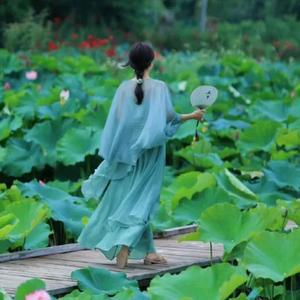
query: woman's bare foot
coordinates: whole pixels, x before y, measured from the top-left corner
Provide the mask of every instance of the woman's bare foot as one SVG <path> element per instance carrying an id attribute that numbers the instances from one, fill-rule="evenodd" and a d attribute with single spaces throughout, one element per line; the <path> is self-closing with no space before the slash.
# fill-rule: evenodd
<path id="1" fill-rule="evenodd" d="M 117 266 L 120 268 L 125 268 L 123 267 L 127 266 L 128 260 L 129 250 L 128 246 L 124 245 L 122 245 L 122 247 L 120 251 L 117 256 L 116 261 L 117 259 Z"/>
<path id="2" fill-rule="evenodd" d="M 166 264 L 167 262 L 167 261 L 163 256 L 158 254 L 159 253 L 152 252 L 154 253 L 150 253 L 145 256 L 144 260 L 144 264 Z"/>

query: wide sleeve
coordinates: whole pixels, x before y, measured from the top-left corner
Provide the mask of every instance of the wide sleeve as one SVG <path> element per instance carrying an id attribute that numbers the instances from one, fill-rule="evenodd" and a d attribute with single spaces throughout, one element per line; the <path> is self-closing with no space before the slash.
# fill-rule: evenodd
<path id="1" fill-rule="evenodd" d="M 100 147 L 99 154 L 105 159 L 109 161 L 113 159 L 116 153 L 117 146 L 115 145 L 116 139 L 120 133 L 120 125 L 122 122 L 122 118 L 124 113 L 123 108 L 123 100 L 124 102 L 123 95 L 123 82 L 117 89 L 112 100 L 112 101 L 103 130 L 102 130 Z"/>
<path id="2" fill-rule="evenodd" d="M 168 138 L 173 136 L 177 131 L 182 123 L 181 116 L 175 111 L 171 100 L 171 96 L 170 91 L 166 84 L 164 84 L 164 93 L 163 91 L 166 114 L 166 125 L 164 130 L 165 134 Z"/>

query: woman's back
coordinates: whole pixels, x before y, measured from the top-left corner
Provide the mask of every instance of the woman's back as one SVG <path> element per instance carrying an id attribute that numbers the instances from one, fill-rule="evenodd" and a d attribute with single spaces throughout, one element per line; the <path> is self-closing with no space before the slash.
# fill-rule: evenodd
<path id="1" fill-rule="evenodd" d="M 132 164 L 134 164 L 142 151 L 165 143 L 168 138 L 165 133 L 166 124 L 177 115 L 173 108 L 168 88 L 163 81 L 150 78 L 144 80 L 143 86 L 144 96 L 141 104 L 137 104 L 134 92 L 136 81 L 131 79 L 123 81 L 118 88 L 113 99 L 111 106 L 101 138 L 100 155 L 108 161 L 117 161 Z"/>

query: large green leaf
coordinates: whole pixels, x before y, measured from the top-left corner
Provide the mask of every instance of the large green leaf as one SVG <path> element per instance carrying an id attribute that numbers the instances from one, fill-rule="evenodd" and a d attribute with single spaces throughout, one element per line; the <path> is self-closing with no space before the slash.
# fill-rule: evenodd
<path id="1" fill-rule="evenodd" d="M 176 177 L 170 186 L 164 188 L 165 194 L 166 195 L 168 194 L 167 198 L 163 196 L 162 201 L 170 210 L 174 210 L 177 206 L 180 200 L 184 198 L 191 199 L 194 194 L 203 190 L 207 188 L 215 185 L 215 180 L 213 175 L 209 173 L 203 173 L 192 171 L 193 172 L 188 172 L 180 175 Z"/>
<path id="2" fill-rule="evenodd" d="M 194 166 L 206 168 L 219 167 L 223 166 L 223 162 L 222 160 L 217 153 L 210 153 L 204 148 L 204 144 L 202 143 L 195 143 L 180 150 L 176 152 L 176 155 L 178 155 L 184 158 L 194 165 Z M 209 148 L 209 145 L 205 146 Z"/>
<path id="3" fill-rule="evenodd" d="M 257 101 L 250 110 L 249 112 L 251 119 L 255 120 L 256 119 L 261 119 L 263 118 L 270 119 L 277 122 L 282 122 L 286 120 L 289 114 L 288 110 L 288 106 L 282 101 Z"/>
<path id="4" fill-rule="evenodd" d="M 30 172 L 33 167 L 40 169 L 45 166 L 45 161 L 43 157 L 41 147 L 35 144 L 27 142 L 20 138 L 10 138 L 7 143 L 5 148 L 6 154 L 3 162 L 2 163 L 2 168 L 4 172 L 11 176 L 17 177 L 22 175 L 22 174 Z"/>
<path id="5" fill-rule="evenodd" d="M 235 267 L 226 263 L 220 263 L 206 268 L 202 268 L 198 266 L 192 266 L 183 271 L 179 275 L 167 273 L 162 276 L 156 276 L 151 282 L 148 290 L 151 300 L 211 300 L 224 300 L 237 288 L 247 280 L 247 276 L 245 270 L 239 266 Z"/>
<path id="6" fill-rule="evenodd" d="M 234 197 L 230 196 L 227 192 L 222 189 L 218 187 L 212 187 L 206 189 L 200 193 L 195 195 L 191 200 L 187 199 L 186 198 L 180 201 L 173 214 L 174 219 L 179 222 L 183 225 L 191 223 L 197 221 L 203 211 L 209 207 L 217 203 L 230 202 L 234 202 Z"/>
<path id="7" fill-rule="evenodd" d="M 20 57 L 19 57 L 14 53 L 12 53 L 7 50 L 2 48 L 1 50 L 0 48 L 0 65 L 1 73 L 7 75 L 14 72 L 19 72 L 24 67 L 24 63 Z"/>
<path id="8" fill-rule="evenodd" d="M 84 225 L 82 222 L 82 218 L 91 216 L 91 210 L 87 208 L 85 202 L 83 198 L 72 196 L 64 191 L 57 188 L 51 187 L 47 185 L 42 185 L 35 180 L 25 183 L 20 182 L 16 183 L 20 188 L 23 194 L 27 196 L 37 196 L 51 208 L 52 212 L 51 217 L 56 220 L 62 221 L 67 231 L 71 232 L 73 235 L 78 236 L 82 230 Z"/>
<path id="9" fill-rule="evenodd" d="M 5 240 L 9 239 L 9 235 L 10 233 L 17 224 L 19 221 L 16 216 L 12 213 L 5 213 L 0 216 L 0 240 Z"/>
<path id="10" fill-rule="evenodd" d="M 233 186 L 238 190 L 244 194 L 250 197 L 255 198 L 256 198 L 256 195 L 248 188 L 235 176 L 227 169 L 224 170 L 224 171 L 229 181 L 232 185 Z"/>
<path id="11" fill-rule="evenodd" d="M 12 132 L 16 130 L 22 126 L 22 120 L 20 116 L 15 116 L 13 119 L 12 117 L 4 118 L 4 119 L 0 121 L 0 141 L 5 139 L 10 136 Z"/>
<path id="12" fill-rule="evenodd" d="M 38 202 L 33 199 L 27 199 L 25 198 L 21 201 L 17 201 L 13 202 L 6 206 L 5 212 L 10 213 L 16 216 L 19 221 L 9 233 L 9 239 L 12 241 L 16 241 L 23 238 L 28 236 L 32 231 L 38 225 L 49 217 L 50 217 L 50 212 L 48 208 L 45 204 Z"/>
<path id="13" fill-rule="evenodd" d="M 269 120 L 259 120 L 250 127 L 246 129 L 240 134 L 240 138 L 237 143 L 238 148 L 243 152 L 258 151 L 270 151 L 275 145 L 275 140 L 277 133 L 280 124 L 276 122 Z"/>
<path id="14" fill-rule="evenodd" d="M 243 263 L 250 272 L 253 273 L 256 278 L 267 278 L 277 282 L 282 281 L 286 278 L 295 274 L 300 273 L 300 230 L 297 229 L 292 232 L 288 233 L 270 232 L 266 231 L 259 234 L 252 239 L 245 248 Z"/>
<path id="15" fill-rule="evenodd" d="M 249 209 L 248 211 L 242 211 L 234 205 L 229 203 L 219 203 L 205 210 L 201 215 L 198 221 L 199 225 L 200 238 L 202 241 L 211 242 L 223 243 L 224 249 L 227 253 L 231 252 L 235 246 L 250 239 L 253 236 L 259 232 L 268 228 L 273 229 L 277 229 L 281 228 L 283 221 L 280 209 L 267 207 L 263 204 L 258 205 L 256 208 Z"/>
<path id="16" fill-rule="evenodd" d="M 114 272 L 107 270 L 109 269 L 101 268 L 87 267 L 89 268 L 85 268 L 76 270 L 71 273 L 71 278 L 77 281 L 78 285 L 81 290 L 88 290 L 95 294 L 100 294 L 104 292 L 110 295 L 116 293 L 120 291 L 125 287 L 129 287 L 138 288 L 137 282 L 133 280 L 128 280 L 125 273 L 121 272 Z"/>
<path id="17" fill-rule="evenodd" d="M 283 146 L 283 145 L 287 148 L 299 147 L 300 145 L 300 130 L 285 130 L 280 133 L 281 134 L 277 137 L 276 141 L 279 146 Z"/>
<path id="18" fill-rule="evenodd" d="M 50 228 L 49 224 L 45 223 L 40 223 L 33 229 L 27 237 L 24 245 L 24 249 L 30 249 L 43 248 L 48 247 L 49 243 L 49 235 L 53 233 L 53 232 Z"/>
<path id="19" fill-rule="evenodd" d="M 178 222 L 175 218 L 174 218 L 171 211 L 169 212 L 167 212 L 165 206 L 162 204 L 160 204 L 157 210 L 151 219 L 151 223 L 153 227 L 153 231 L 157 231 L 159 232 L 169 228 L 176 227 L 182 225 L 182 222 L 180 218 Z"/>
<path id="20" fill-rule="evenodd" d="M 227 169 L 226 169 L 218 171 L 214 174 L 217 182 L 218 186 L 225 190 L 228 194 L 234 198 L 236 203 L 241 207 L 246 206 L 252 206 L 254 202 L 252 201 L 254 200 L 258 201 L 258 198 L 256 194 L 255 194 L 241 181 L 232 173 Z"/>
<path id="21" fill-rule="evenodd" d="M 270 161 L 264 171 L 268 179 L 269 180 L 275 183 L 279 188 L 283 188 L 286 187 L 291 188 L 297 191 L 300 191 L 300 180 L 299 182 L 300 174 L 300 167 L 297 166 L 287 161 Z"/>
<path id="22" fill-rule="evenodd" d="M 66 165 L 70 165 L 74 164 L 78 162 L 84 161 L 85 156 L 89 154 L 95 154 L 96 149 L 99 149 L 100 145 L 101 130 L 95 131 L 91 128 L 87 128 L 75 128 L 69 129 L 63 137 L 58 141 L 57 146 L 57 155 L 58 159 Z"/>
<path id="23" fill-rule="evenodd" d="M 54 165 L 56 162 L 56 143 L 74 123 L 74 121 L 70 119 L 62 119 L 58 118 L 58 119 L 51 121 L 48 120 L 42 123 L 36 123 L 34 127 L 27 131 L 25 135 L 24 134 L 24 139 L 29 142 L 33 142 L 37 144 L 42 148 L 43 154 L 47 159 L 47 163 L 50 165 Z"/>

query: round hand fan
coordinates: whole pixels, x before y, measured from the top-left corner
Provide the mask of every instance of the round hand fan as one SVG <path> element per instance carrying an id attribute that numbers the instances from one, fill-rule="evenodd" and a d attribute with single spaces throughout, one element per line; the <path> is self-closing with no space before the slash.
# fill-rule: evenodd
<path id="1" fill-rule="evenodd" d="M 218 95 L 218 91 L 214 86 L 204 85 L 198 87 L 194 89 L 190 97 L 190 100 L 193 107 L 196 107 L 200 109 L 205 109 L 211 105 L 216 101 Z M 197 122 L 194 136 L 193 141 L 197 141 L 199 140 L 199 136 L 197 131 L 198 123 L 199 125 L 199 120 L 197 120 Z"/>

